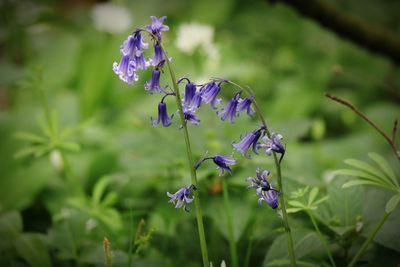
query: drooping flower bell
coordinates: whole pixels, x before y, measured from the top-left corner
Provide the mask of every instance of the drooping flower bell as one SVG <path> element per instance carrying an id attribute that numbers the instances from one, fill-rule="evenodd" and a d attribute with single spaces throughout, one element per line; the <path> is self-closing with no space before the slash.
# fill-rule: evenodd
<path id="1" fill-rule="evenodd" d="M 158 41 L 161 41 L 162 37 L 162 31 L 169 31 L 169 27 L 168 26 L 163 24 L 165 20 L 167 17 L 165 16 L 158 18 L 154 16 L 151 16 L 152 24 L 146 26 L 145 28 L 151 32 L 157 37 Z"/>
<path id="2" fill-rule="evenodd" d="M 161 46 L 162 45 L 160 45 L 156 43 L 154 46 L 154 53 L 153 58 L 150 59 L 150 64 L 155 67 L 162 68 L 164 64 L 165 59 L 163 50 Z"/>
<path id="3" fill-rule="evenodd" d="M 228 156 L 216 155 L 212 157 L 206 157 L 198 161 L 195 165 L 195 169 L 196 169 L 206 160 L 212 159 L 215 164 L 217 165 L 217 169 L 220 169 L 219 177 L 220 176 L 224 175 L 224 172 L 225 170 L 232 174 L 232 169 L 227 165 L 234 165 L 237 163 L 235 159 L 232 158 L 232 156 Z"/>
<path id="4" fill-rule="evenodd" d="M 212 108 L 216 110 L 216 106 L 215 105 L 220 103 L 222 99 L 218 98 L 218 95 L 221 90 L 221 86 L 213 81 L 211 82 L 204 85 L 200 88 L 200 92 L 202 100 L 204 103 L 208 104 L 210 103 Z"/>
<path id="5" fill-rule="evenodd" d="M 234 118 L 238 116 L 237 106 L 238 107 L 241 92 L 239 92 L 234 95 L 234 96 L 227 104 L 224 108 L 222 108 L 220 112 L 217 114 L 222 118 L 220 119 L 224 121 L 227 119 L 231 122 L 229 123 L 233 123 Z"/>
<path id="6" fill-rule="evenodd" d="M 202 100 L 200 92 L 196 92 L 196 85 L 193 83 L 189 82 L 186 84 L 184 97 L 182 101 L 182 106 L 185 112 L 186 111 L 195 112 L 201 105 Z"/>
<path id="7" fill-rule="evenodd" d="M 136 81 L 138 80 L 138 76 L 135 71 L 136 71 L 136 67 L 134 61 L 131 61 L 129 56 L 124 54 L 121 58 L 120 63 L 114 62 L 113 65 L 113 69 L 114 73 L 118 75 L 121 80 L 131 85 L 132 84 Z"/>
<path id="8" fill-rule="evenodd" d="M 275 209 L 279 206 L 278 205 L 279 192 L 268 182 L 268 178 L 270 174 L 270 172 L 266 170 L 262 170 L 258 168 L 257 167 L 256 174 L 257 178 L 251 177 L 249 177 L 245 180 L 252 183 L 247 187 L 248 189 L 253 188 L 257 189 L 256 190 L 256 194 L 260 196 L 258 200 L 259 205 L 261 205 L 263 201 L 267 203 L 271 208 Z"/>
<path id="9" fill-rule="evenodd" d="M 257 155 L 258 153 L 257 151 L 258 147 L 258 141 L 263 133 L 264 127 L 261 127 L 261 128 L 254 131 L 245 135 L 243 138 L 241 138 L 240 142 L 232 144 L 233 148 L 243 155 L 248 158 L 250 158 L 250 155 L 246 153 L 251 146 L 253 151 Z"/>
<path id="10" fill-rule="evenodd" d="M 281 143 L 282 138 L 283 140 L 283 136 L 281 134 L 271 133 L 270 138 L 268 136 L 264 136 L 262 139 L 262 143 L 257 147 L 264 149 L 267 155 L 271 155 L 273 151 L 277 153 L 279 153 L 283 155 L 285 152 L 285 148 Z"/>
<path id="11" fill-rule="evenodd" d="M 153 126 L 160 124 L 160 121 L 164 127 L 167 127 L 171 125 L 174 114 L 173 114 L 170 116 L 168 116 L 166 103 L 163 100 L 159 103 L 158 108 L 158 118 L 153 120 L 151 118 Z"/>
<path id="12" fill-rule="evenodd" d="M 160 77 L 161 73 L 159 69 L 155 68 L 157 69 L 153 69 L 152 74 L 151 81 L 149 82 L 145 82 L 144 89 L 147 91 L 151 94 L 155 93 L 153 92 L 158 92 L 158 93 L 162 92 L 162 89 L 160 85 Z"/>
<path id="13" fill-rule="evenodd" d="M 255 110 L 251 107 L 252 101 L 250 98 L 245 97 L 244 99 L 239 99 L 239 102 L 237 106 L 237 112 L 239 113 L 245 110 L 248 116 L 252 116 L 255 112 Z"/>
<path id="14" fill-rule="evenodd" d="M 188 212 L 186 205 L 190 203 L 194 200 L 194 197 L 191 198 L 192 190 L 196 190 L 195 186 L 194 185 L 190 185 L 190 186 L 180 188 L 176 193 L 172 194 L 168 192 L 167 191 L 167 196 L 171 198 L 170 199 L 169 202 L 175 204 L 175 208 L 184 208 L 184 210 Z"/>

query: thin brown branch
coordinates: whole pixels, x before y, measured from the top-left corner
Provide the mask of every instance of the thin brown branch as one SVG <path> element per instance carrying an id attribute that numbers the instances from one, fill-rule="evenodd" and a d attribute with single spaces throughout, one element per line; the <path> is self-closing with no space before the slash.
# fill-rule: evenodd
<path id="1" fill-rule="evenodd" d="M 393 128 L 392 131 L 392 142 L 395 142 L 397 131 L 398 122 L 397 118 L 394 122 Z"/>
<path id="2" fill-rule="evenodd" d="M 357 108 L 351 103 L 349 101 L 327 93 L 324 95 L 334 101 L 346 106 L 356 113 L 359 116 L 363 119 L 375 129 L 388 143 L 389 144 L 398 160 L 400 161 L 400 154 L 398 153 L 397 146 L 394 140 L 394 137 L 393 139 L 391 138 L 376 124 Z M 393 132 L 397 131 L 397 119 L 396 121 L 393 130 Z"/>
<path id="3" fill-rule="evenodd" d="M 400 63 L 400 36 L 394 32 L 382 27 L 378 27 L 378 26 L 360 18 L 356 17 L 349 13 L 341 10 L 327 0 L 268 0 L 272 3 L 279 2 L 287 4 L 295 9 L 304 16 L 311 18 L 321 25 L 331 30 L 340 36 L 372 51 L 383 55 L 394 61 L 398 66 Z"/>

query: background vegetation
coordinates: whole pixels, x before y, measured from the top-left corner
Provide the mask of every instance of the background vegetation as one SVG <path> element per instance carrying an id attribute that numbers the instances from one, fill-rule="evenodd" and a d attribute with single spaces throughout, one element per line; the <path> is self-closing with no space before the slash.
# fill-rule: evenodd
<path id="1" fill-rule="evenodd" d="M 201 258 L 194 214 L 174 209 L 165 193 L 190 182 L 178 120 L 169 128 L 151 127 L 149 118 L 156 115 L 157 97 L 150 97 L 143 91 L 143 82 L 150 79 L 150 72 L 141 72 L 141 81 L 128 87 L 112 72 L 112 63 L 118 60 L 120 44 L 133 29 L 149 23 L 149 15 L 168 16 L 167 23 L 171 30 L 165 35 L 167 48 L 178 76 L 188 76 L 197 81 L 203 81 L 211 77 L 225 77 L 253 88 L 272 130 L 284 134 L 287 152 L 282 166 L 286 193 L 305 186 L 318 187 L 322 195 L 328 195 L 329 199 L 314 212 L 335 256 L 338 266 L 342 266 L 353 256 L 384 211 L 385 204 L 393 193 L 383 189 L 359 186 L 343 189 L 342 185 L 350 177 L 335 175 L 332 171 L 345 167 L 343 159 L 356 158 L 373 164 L 367 153 L 376 152 L 383 156 L 399 177 L 399 165 L 390 148 L 376 132 L 349 110 L 324 97 L 324 93 L 329 92 L 349 99 L 387 132 L 391 131 L 393 122 L 400 113 L 400 69 L 388 59 L 341 39 L 312 21 L 297 14 L 288 6 L 262 1 L 218 0 L 186 1 L 180 0 L 116 1 L 117 5 L 124 7 L 133 19 L 128 28 L 118 33 L 105 32 L 95 25 L 93 9 L 97 4 L 91 1 L 7 1 L 0 2 L 0 266 L 104 266 L 103 238 L 107 237 L 112 246 L 114 266 L 126 266 L 131 256 L 134 266 L 201 266 Z M 273 170 L 272 161 L 261 155 L 248 160 L 237 154 L 239 161 L 232 176 L 219 177 L 211 164 L 200 170 L 199 175 L 210 258 L 216 267 L 224 259 L 230 267 L 226 213 L 223 202 L 221 179 L 227 179 L 234 227 L 234 238 L 238 246 L 240 266 L 267 266 L 274 260 L 287 257 L 287 250 L 282 226 L 277 213 L 266 206 L 258 206 L 254 191 L 247 191 L 245 177 L 254 176 L 256 166 Z M 199 157 L 208 150 L 210 154 L 231 154 L 231 142 L 257 126 L 257 121 L 241 116 L 234 125 L 223 122 L 211 110 L 200 110 L 201 126 L 190 126 L 195 154 Z M 391 215 L 362 259 L 360 266 L 396 266 L 400 257 L 400 212 L 398 208 Z M 395 32 L 400 32 L 399 1 L 346 1 L 336 0 L 334 4 L 347 11 Z M 290 214 L 298 259 L 317 266 L 328 266 L 321 245 L 306 214 Z M 189 53 L 176 45 L 181 25 L 193 22 L 207 24 L 214 32 L 206 48 L 200 47 Z M 62 139 L 57 145 L 29 151 L 29 144 L 40 142 L 25 132 L 42 135 L 43 128 L 56 127 L 56 120 Z M 47 123 L 40 92 L 44 92 L 54 119 Z M 64 155 L 68 160 L 69 166 L 62 165 Z M 113 24 L 119 18 L 114 18 L 107 24 Z M 226 100 L 232 92 L 225 91 Z"/>

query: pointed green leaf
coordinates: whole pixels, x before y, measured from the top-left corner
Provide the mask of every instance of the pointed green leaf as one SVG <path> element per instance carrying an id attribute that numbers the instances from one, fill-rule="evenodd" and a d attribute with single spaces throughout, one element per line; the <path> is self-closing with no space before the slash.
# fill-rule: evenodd
<path id="1" fill-rule="evenodd" d="M 392 188 L 392 184 L 390 182 L 389 184 L 380 178 L 368 173 L 364 172 L 364 171 L 348 169 L 341 169 L 334 172 L 334 173 L 338 175 L 342 175 L 353 176 L 363 178 L 374 182 L 380 184 L 384 187 L 388 188 Z"/>
<path id="2" fill-rule="evenodd" d="M 395 194 L 397 195 L 392 196 L 389 200 L 386 205 L 385 210 L 387 213 L 391 213 L 398 205 L 400 201 L 400 194 Z"/>
<path id="3" fill-rule="evenodd" d="M 319 192 L 319 189 L 316 187 L 314 187 L 310 192 L 308 200 L 308 205 L 310 206 L 313 202 L 317 196 Z"/>
<path id="4" fill-rule="evenodd" d="M 38 143 L 42 143 L 46 142 L 46 138 L 42 137 L 43 136 L 38 135 L 28 132 L 17 132 L 14 136 L 19 139 L 24 140 L 29 142 Z"/>
<path id="5" fill-rule="evenodd" d="M 300 211 L 304 209 L 300 208 L 287 208 L 287 213 L 295 213 Z"/>
<path id="6" fill-rule="evenodd" d="M 110 179 L 106 178 L 108 177 L 103 177 L 99 179 L 99 180 L 95 185 L 93 190 L 92 201 L 93 205 L 96 206 L 100 204 L 101 198 L 107 186 L 110 183 Z"/>
<path id="7" fill-rule="evenodd" d="M 312 204 L 317 205 L 318 205 L 329 199 L 329 196 L 325 196 L 319 199 Z"/>
<path id="8" fill-rule="evenodd" d="M 20 159 L 26 157 L 27 157 L 34 154 L 37 149 L 37 147 L 31 146 L 26 148 L 25 148 L 18 151 L 14 154 L 14 158 L 16 159 Z"/>
<path id="9" fill-rule="evenodd" d="M 355 159 L 346 159 L 344 162 L 348 165 L 358 168 L 364 171 L 374 175 L 378 177 L 381 177 L 385 174 L 378 169 L 365 162 Z"/>
<path id="10" fill-rule="evenodd" d="M 304 204 L 298 201 L 292 200 L 290 200 L 289 202 L 288 200 L 288 204 L 294 207 L 300 208 L 304 208 L 303 209 L 307 208 Z"/>
<path id="11" fill-rule="evenodd" d="M 386 160 L 380 155 L 376 153 L 369 153 L 368 156 L 377 163 L 380 167 L 391 180 L 396 186 L 399 186 L 398 180 L 397 180 L 393 170 L 392 169 Z"/>
<path id="12" fill-rule="evenodd" d="M 359 185 L 374 185 L 380 187 L 382 187 L 382 184 L 367 180 L 357 179 L 346 182 L 342 186 L 342 188 L 346 188 Z"/>
<path id="13" fill-rule="evenodd" d="M 79 144 L 74 142 L 64 142 L 59 145 L 61 149 L 62 148 L 68 150 L 72 152 L 79 152 L 81 148 Z"/>

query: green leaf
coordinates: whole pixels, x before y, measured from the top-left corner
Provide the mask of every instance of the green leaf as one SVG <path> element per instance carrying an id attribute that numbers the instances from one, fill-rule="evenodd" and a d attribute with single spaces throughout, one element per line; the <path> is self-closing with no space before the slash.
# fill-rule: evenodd
<path id="1" fill-rule="evenodd" d="M 395 194 L 397 195 L 392 196 L 389 200 L 386 205 L 385 210 L 387 213 L 391 213 L 396 208 L 400 201 L 400 194 Z"/>
<path id="2" fill-rule="evenodd" d="M 4 248 L 8 248 L 11 247 L 14 241 L 22 231 L 22 220 L 21 216 L 18 212 L 14 211 L 0 215 L 0 251 L 4 251 Z"/>
<path id="3" fill-rule="evenodd" d="M 349 165 L 367 172 L 372 174 L 378 177 L 380 177 L 384 176 L 384 173 L 365 162 L 355 159 L 346 159 L 344 162 Z"/>
<path id="4" fill-rule="evenodd" d="M 17 159 L 19 159 L 24 158 L 29 156 L 34 155 L 38 148 L 35 146 L 32 146 L 25 148 L 18 151 L 14 154 L 14 158 Z"/>
<path id="5" fill-rule="evenodd" d="M 265 266 L 275 266 L 290 265 L 291 263 L 289 259 L 275 259 L 277 260 L 273 260 L 266 264 Z M 321 266 L 313 263 L 311 263 L 309 262 L 296 260 L 296 262 L 297 266 L 314 267 Z"/>
<path id="6" fill-rule="evenodd" d="M 391 180 L 396 186 L 399 186 L 398 180 L 397 180 L 393 170 L 392 169 L 386 160 L 380 155 L 376 153 L 369 153 L 368 156 L 377 163 L 380 167 Z"/>
<path id="7" fill-rule="evenodd" d="M 51 263 L 44 237 L 42 234 L 31 233 L 25 234 L 19 236 L 19 237 L 14 244 L 17 251 L 18 255 L 26 261 L 30 266 L 35 267 L 39 266 L 44 267 L 51 266 Z"/>
<path id="8" fill-rule="evenodd" d="M 387 184 L 389 183 L 382 181 L 382 179 L 380 178 L 365 172 L 357 170 L 347 169 L 341 169 L 334 172 L 334 173 L 338 175 L 342 175 L 353 176 L 362 178 L 381 184 L 382 187 L 387 187 L 385 188 L 393 189 L 391 183 Z"/>
<path id="9" fill-rule="evenodd" d="M 296 231 L 292 231 L 296 259 L 300 260 L 301 259 L 306 257 L 311 254 L 313 255 L 323 253 L 322 246 L 321 242 L 315 232 L 307 230 L 298 230 Z M 270 263 L 275 260 L 284 260 L 288 259 L 287 238 L 286 234 L 282 234 L 274 240 L 268 251 L 262 266 L 269 266 Z"/>
<path id="10" fill-rule="evenodd" d="M 319 199 L 312 204 L 317 205 L 318 205 L 324 202 L 329 199 L 329 196 L 325 196 Z"/>
<path id="11" fill-rule="evenodd" d="M 294 207 L 306 209 L 307 207 L 302 203 L 298 201 L 293 200 L 289 200 L 291 201 L 288 201 L 288 204 Z"/>
<path id="12" fill-rule="evenodd" d="M 294 213 L 304 210 L 301 208 L 287 208 L 287 213 Z"/>
<path id="13" fill-rule="evenodd" d="M 308 205 L 310 206 L 313 202 L 317 196 L 319 192 L 319 189 L 316 187 L 314 187 L 310 192 L 308 200 Z"/>
<path id="14" fill-rule="evenodd" d="M 79 144 L 74 142 L 64 142 L 59 145 L 62 149 L 68 150 L 72 152 L 79 152 L 81 148 Z"/>
<path id="15" fill-rule="evenodd" d="M 43 143 L 47 141 L 47 139 L 41 136 L 28 132 L 17 132 L 14 136 L 19 139 L 34 143 Z"/>
<path id="16" fill-rule="evenodd" d="M 99 179 L 99 180 L 95 185 L 93 191 L 92 198 L 92 202 L 94 206 L 96 206 L 100 204 L 101 198 L 107 186 L 110 182 L 111 180 L 106 177 L 103 177 Z"/>
<path id="17" fill-rule="evenodd" d="M 351 180 L 347 182 L 342 185 L 342 188 L 346 188 L 358 185 L 374 185 L 379 187 L 383 186 L 379 183 L 373 182 L 373 181 L 358 179 L 354 180 Z"/>

